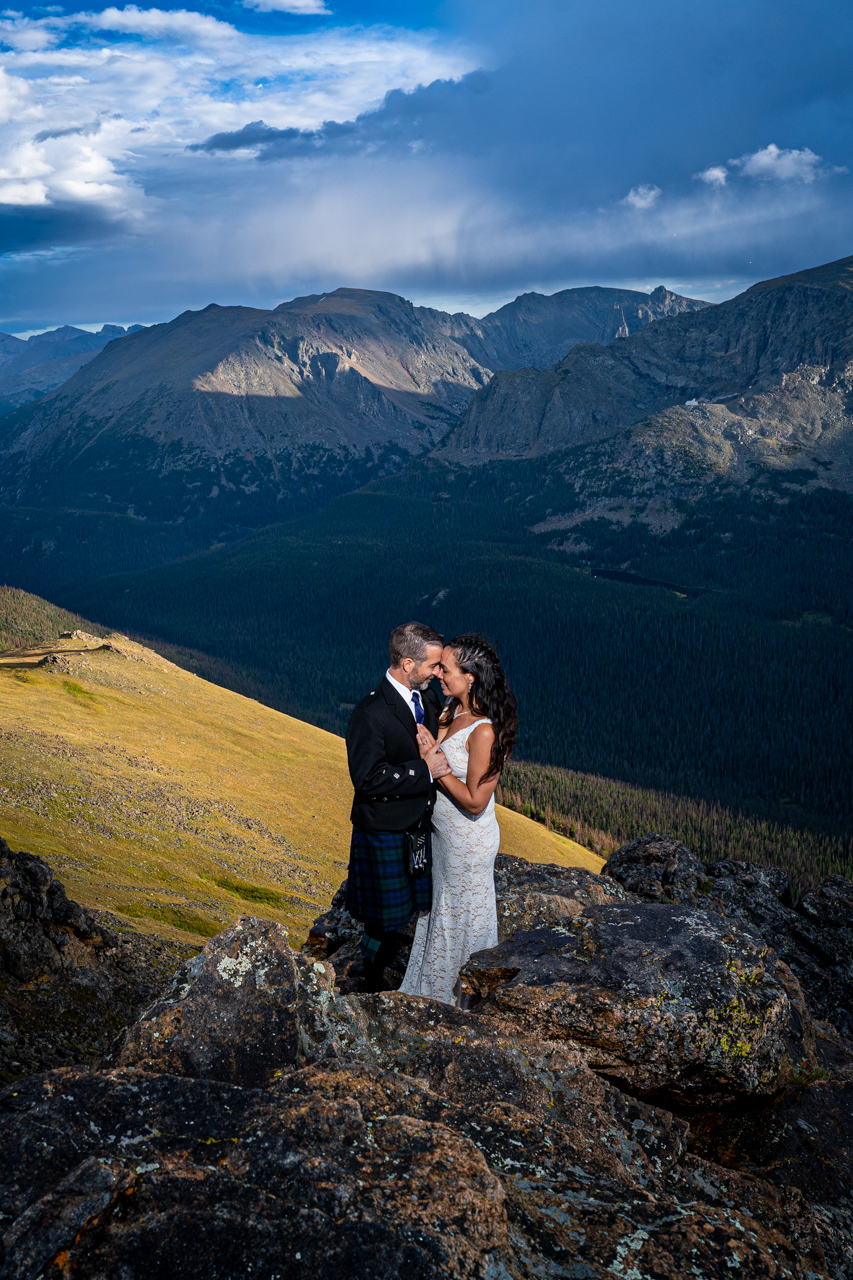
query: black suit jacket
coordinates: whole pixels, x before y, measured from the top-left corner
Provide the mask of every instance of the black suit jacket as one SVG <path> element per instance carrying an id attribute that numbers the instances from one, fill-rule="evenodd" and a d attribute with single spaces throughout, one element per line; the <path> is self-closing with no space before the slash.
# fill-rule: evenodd
<path id="1" fill-rule="evenodd" d="M 413 826 L 432 809 L 435 798 L 435 786 L 426 763 L 420 758 L 416 737 L 417 725 L 411 709 L 384 676 L 378 687 L 357 705 L 350 718 L 346 736 L 349 770 L 356 791 L 350 819 L 354 825 L 368 831 L 403 831 Z M 436 694 L 429 688 L 421 693 L 426 728 L 436 735 L 440 708 Z"/>

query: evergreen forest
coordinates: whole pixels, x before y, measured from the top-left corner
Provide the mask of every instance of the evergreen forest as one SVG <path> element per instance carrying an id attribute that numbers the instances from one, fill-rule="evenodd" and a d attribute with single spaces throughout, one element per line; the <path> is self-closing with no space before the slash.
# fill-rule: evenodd
<path id="1" fill-rule="evenodd" d="M 584 552 L 568 555 L 529 533 L 497 466 L 462 478 L 470 491 L 448 502 L 427 465 L 338 500 L 319 514 L 160 568 L 113 577 L 63 594 L 63 605 L 144 639 L 200 674 L 340 734 L 352 707 L 385 671 L 388 631 L 400 621 L 416 617 L 448 635 L 479 628 L 496 644 L 520 703 L 519 762 L 548 768 L 509 774 L 504 785 L 517 804 L 619 842 L 652 825 L 674 832 L 709 860 L 730 856 L 785 860 L 803 885 L 824 866 L 852 869 L 849 840 L 853 819 L 850 726 L 853 715 L 853 636 L 850 591 L 853 500 L 832 491 L 724 494 L 689 512 L 675 533 L 654 539 L 643 526 L 614 527 L 598 520 L 583 527 Z M 565 779 L 593 779 L 578 790 Z"/>

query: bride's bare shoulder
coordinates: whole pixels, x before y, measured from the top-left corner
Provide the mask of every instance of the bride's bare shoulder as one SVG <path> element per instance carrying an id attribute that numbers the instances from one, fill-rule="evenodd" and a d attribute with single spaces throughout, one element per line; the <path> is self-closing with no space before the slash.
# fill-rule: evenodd
<path id="1" fill-rule="evenodd" d="M 478 743 L 490 746 L 496 736 L 490 720 L 475 721 L 475 725 L 468 737 L 465 744 L 467 750 L 470 752 L 470 743 L 476 739 Z"/>

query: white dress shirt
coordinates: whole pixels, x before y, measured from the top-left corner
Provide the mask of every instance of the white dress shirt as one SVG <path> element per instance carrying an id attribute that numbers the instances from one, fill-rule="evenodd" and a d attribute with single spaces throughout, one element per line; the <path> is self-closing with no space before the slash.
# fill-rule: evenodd
<path id="1" fill-rule="evenodd" d="M 402 697 L 410 709 L 414 719 L 418 722 L 412 697 L 412 690 L 395 679 L 391 674 L 389 669 L 386 673 L 386 677 L 392 686 Z M 419 697 L 423 708 L 423 695 L 419 690 Z"/>

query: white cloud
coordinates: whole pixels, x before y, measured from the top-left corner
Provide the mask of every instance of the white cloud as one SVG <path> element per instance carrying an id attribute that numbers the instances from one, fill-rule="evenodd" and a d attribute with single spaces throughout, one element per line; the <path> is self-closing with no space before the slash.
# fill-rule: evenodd
<path id="1" fill-rule="evenodd" d="M 5 124 L 16 117 L 21 110 L 29 92 L 29 88 L 26 82 L 17 77 L 8 76 L 4 69 L 0 67 L 0 125 Z"/>
<path id="2" fill-rule="evenodd" d="M 95 30 L 141 35 L 153 40 L 177 40 L 189 43 L 236 38 L 238 33 L 232 25 L 218 20 L 208 15 L 186 10 L 165 11 L 157 9 L 141 9 L 132 4 L 120 9 L 110 7 L 99 13 L 75 15 L 75 20 Z"/>
<path id="3" fill-rule="evenodd" d="M 382 27 L 326 30 L 308 34 L 266 36 L 243 33 L 230 24 L 191 10 L 142 9 L 132 4 L 122 8 L 34 19 L 7 16 L 0 28 L 0 126 L 0 203 L 83 205 L 97 208 L 109 218 L 134 219 L 157 214 L 162 187 L 185 192 L 197 182 L 216 182 L 209 160 L 187 156 L 186 146 L 217 132 L 237 129 L 261 117 L 272 127 L 314 129 L 329 119 L 346 120 L 379 103 L 387 92 L 464 74 L 474 65 L 470 52 L 434 35 Z M 316 6 L 320 0 L 292 0 L 288 8 Z M 209 198 L 228 197 L 226 191 L 214 189 Z"/>
<path id="4" fill-rule="evenodd" d="M 746 154 L 738 158 L 729 160 L 729 164 L 740 169 L 745 176 L 761 180 L 813 182 L 820 172 L 818 168 L 822 158 L 806 147 L 800 150 L 779 148 L 776 144 L 771 144 L 751 154 Z"/>
<path id="5" fill-rule="evenodd" d="M 47 188 L 41 181 L 6 181 L 0 175 L 0 205 L 25 206 L 42 205 L 47 203 Z"/>
<path id="6" fill-rule="evenodd" d="M 661 188 L 651 184 L 643 184 L 631 189 L 622 202 L 638 210 L 650 209 L 657 201 L 662 193 Z"/>
<path id="7" fill-rule="evenodd" d="M 695 178 L 712 186 L 722 187 L 726 185 L 728 175 L 728 171 L 726 167 L 722 165 L 714 165 L 701 172 L 694 175 Z"/>
<path id="8" fill-rule="evenodd" d="M 329 14 L 333 12 L 325 5 L 324 0 L 242 0 L 243 7 L 263 11 L 278 11 L 301 15 L 320 15 Z"/>

